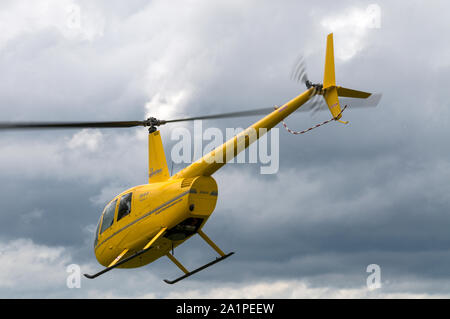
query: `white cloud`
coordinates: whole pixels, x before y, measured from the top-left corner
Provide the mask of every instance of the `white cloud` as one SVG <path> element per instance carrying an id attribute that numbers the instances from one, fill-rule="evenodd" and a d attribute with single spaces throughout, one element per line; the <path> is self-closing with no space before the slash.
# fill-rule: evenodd
<path id="1" fill-rule="evenodd" d="M 11 1 L 6 4 L 7 8 L 3 8 L 0 12 L 0 27 L 2 30 L 0 37 L 0 47 L 9 40 L 26 33 L 31 33 L 53 28 L 57 30 L 65 37 L 92 41 L 97 37 L 102 35 L 104 26 L 104 21 L 101 15 L 97 11 L 91 10 L 85 10 L 72 0 L 56 0 L 26 1 L 21 0 L 17 1 Z"/>
<path id="2" fill-rule="evenodd" d="M 449 298 L 450 294 L 436 294 L 420 293 L 398 292 L 384 292 L 383 289 L 371 290 L 365 287 L 352 288 L 320 287 L 313 287 L 305 281 L 295 280 L 279 280 L 274 282 L 267 281 L 263 281 L 247 284 L 225 284 L 220 287 L 213 287 L 194 289 L 188 291 L 168 293 L 167 298 L 182 299 L 186 298 L 191 299 L 201 299 L 205 298 L 216 299 L 239 299 L 243 298 L 254 299 L 319 299 L 321 298 L 326 299 L 373 298 L 377 299 L 386 298 L 405 298 L 409 299 L 420 298 Z M 140 296 L 143 298 L 153 298 L 153 294 Z"/>
<path id="3" fill-rule="evenodd" d="M 13 295 L 20 297 L 16 293 L 31 291 L 37 291 L 57 287 L 64 288 L 66 281 L 66 267 L 69 263 L 71 258 L 65 248 L 61 247 L 50 247 L 43 245 L 36 245 L 32 240 L 26 239 L 18 239 L 7 242 L 0 242 L 0 292 L 4 297 L 9 297 Z M 4 289 L 16 292 L 10 294 L 1 293 Z"/>
<path id="4" fill-rule="evenodd" d="M 159 92 L 154 95 L 149 102 L 146 103 L 146 107 L 147 113 L 146 117 L 155 117 L 159 119 L 172 119 L 174 115 L 186 106 L 189 100 L 190 95 L 187 90 L 181 90 L 173 93 L 163 93 Z"/>
<path id="5" fill-rule="evenodd" d="M 90 151 L 96 151 L 102 141 L 102 134 L 99 130 L 95 130 L 83 129 L 73 135 L 71 139 L 67 142 L 70 149 L 79 148 L 85 148 Z"/>
<path id="6" fill-rule="evenodd" d="M 354 7 L 346 8 L 340 12 L 329 14 L 322 18 L 321 24 L 327 31 L 335 33 L 334 38 L 338 38 L 339 45 L 335 45 L 335 57 L 339 58 L 343 60 L 347 60 L 351 58 L 364 48 L 365 44 L 365 38 L 370 29 L 380 28 L 381 24 L 381 9 L 375 3 L 364 8 Z"/>

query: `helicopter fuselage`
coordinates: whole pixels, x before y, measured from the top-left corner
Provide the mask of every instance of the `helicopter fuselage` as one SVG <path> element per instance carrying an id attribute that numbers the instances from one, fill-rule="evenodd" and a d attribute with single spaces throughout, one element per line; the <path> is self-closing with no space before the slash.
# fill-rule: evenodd
<path id="1" fill-rule="evenodd" d="M 216 182 L 212 177 L 201 176 L 193 178 L 172 179 L 164 182 L 143 185 L 130 188 L 117 196 L 109 202 L 115 204 L 114 219 L 111 225 L 102 232 L 98 231 L 95 247 L 95 256 L 100 264 L 107 266 L 125 249 L 129 249 L 124 258 L 141 250 L 145 245 L 152 238 L 163 228 L 167 228 L 167 232 L 152 245 L 152 249 L 122 265 L 118 268 L 133 268 L 143 266 L 165 255 L 201 229 L 214 210 L 217 200 L 218 191 Z M 131 208 L 129 213 L 118 221 L 118 213 L 121 199 L 126 195 L 131 193 Z"/>

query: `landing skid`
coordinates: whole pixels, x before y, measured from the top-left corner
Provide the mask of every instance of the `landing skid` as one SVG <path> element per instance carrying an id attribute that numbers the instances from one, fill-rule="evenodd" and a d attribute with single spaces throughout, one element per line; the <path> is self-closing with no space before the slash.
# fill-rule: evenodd
<path id="1" fill-rule="evenodd" d="M 179 268 L 184 272 L 184 275 L 174 280 L 170 280 L 164 279 L 167 284 L 173 284 L 188 277 L 221 261 L 225 259 L 234 254 L 233 252 L 226 254 L 205 235 L 200 229 L 197 233 L 221 256 L 214 260 L 192 271 L 188 271 L 172 254 L 168 253 L 166 256 Z M 135 258 L 151 249 L 153 244 L 159 238 L 166 232 L 167 228 L 162 228 L 157 235 L 152 238 L 143 249 L 128 257 L 123 259 L 122 258 L 129 251 L 126 249 L 120 254 L 104 269 L 93 275 L 88 274 L 84 274 L 84 276 L 90 279 L 93 279 L 123 264 Z"/>
<path id="2" fill-rule="evenodd" d="M 184 273 L 186 274 L 182 276 L 171 281 L 172 280 L 164 279 L 164 281 L 168 284 L 174 284 L 179 281 L 191 276 L 192 275 L 215 264 L 221 261 L 234 254 L 234 252 L 232 252 L 220 257 L 218 257 L 214 260 L 190 272 Z"/>
<path id="3" fill-rule="evenodd" d="M 168 252 L 167 257 L 186 274 L 172 281 L 165 279 L 163 280 L 168 284 L 173 284 L 188 277 L 219 262 L 225 259 L 234 254 L 234 252 L 229 252 L 231 253 L 226 254 L 216 245 L 212 241 L 207 235 L 200 230 L 198 230 L 198 234 L 204 239 L 206 243 L 210 245 L 220 256 L 214 260 L 190 272 L 171 254 Z"/>

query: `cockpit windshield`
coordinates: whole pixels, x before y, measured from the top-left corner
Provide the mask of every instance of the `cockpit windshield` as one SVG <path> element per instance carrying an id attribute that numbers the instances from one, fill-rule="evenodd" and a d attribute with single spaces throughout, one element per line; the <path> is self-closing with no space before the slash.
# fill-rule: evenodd
<path id="1" fill-rule="evenodd" d="M 116 210 L 116 206 L 118 199 L 111 202 L 106 206 L 100 219 L 96 229 L 95 236 L 94 247 L 98 246 L 97 245 L 98 239 L 99 234 L 101 234 L 113 224 Z M 132 193 L 128 193 L 121 196 L 118 209 L 117 217 L 117 221 L 130 214 L 131 210 Z"/>
<path id="2" fill-rule="evenodd" d="M 95 235 L 94 248 L 97 246 L 98 240 L 98 234 L 101 221 L 101 216 L 100 218 L 97 225 L 95 232 Z"/>
<path id="3" fill-rule="evenodd" d="M 100 234 L 102 233 L 113 224 L 115 212 L 116 205 L 117 199 L 108 204 L 105 209 L 103 215 L 101 227 Z"/>

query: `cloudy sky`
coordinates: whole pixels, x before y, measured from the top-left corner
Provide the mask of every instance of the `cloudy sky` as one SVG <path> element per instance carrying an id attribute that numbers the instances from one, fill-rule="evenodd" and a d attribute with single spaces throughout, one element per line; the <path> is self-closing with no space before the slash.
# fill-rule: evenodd
<path id="1" fill-rule="evenodd" d="M 322 81 L 326 34 L 334 31 L 337 84 L 384 94 L 378 108 L 345 111 L 346 126 L 334 123 L 301 136 L 291 135 L 280 126 L 280 168 L 276 175 L 260 175 L 260 164 L 232 164 L 213 175 L 220 187 L 216 210 L 203 230 L 224 250 L 237 252 L 233 257 L 174 286 L 166 285 L 161 279 L 177 277 L 181 272 L 165 258 L 137 270 L 115 270 L 94 280 L 81 279 L 81 288 L 68 289 L 66 266 L 77 263 L 85 273 L 100 270 L 93 252 L 93 233 L 103 206 L 117 193 L 135 185 L 146 183 L 147 169 L 146 129 L 0 132 L 0 298 L 95 298 L 112 297 L 151 298 L 220 297 L 251 298 L 341 298 L 450 297 L 450 150 L 448 145 L 450 97 L 446 84 L 450 74 L 450 46 L 443 36 L 450 31 L 446 15 L 450 4 L 442 0 L 426 6 L 423 2 L 361 1 L 280 1 L 91 1 L 60 0 L 18 1 L 0 3 L 0 99 L 1 121 L 51 120 L 141 120 L 150 115 L 165 119 L 172 117 L 234 111 L 282 104 L 303 91 L 303 86 L 288 79 L 297 55 L 304 54 L 312 81 Z M 175 254 L 190 270 L 210 260 L 215 253 L 196 236 L 178 248 Z M 286 119 L 289 126 L 299 131 L 329 118 L 327 112 L 313 116 L 300 112 Z M 231 128 L 251 125 L 257 118 L 203 122 L 203 127 Z M 369 290 L 366 285 L 369 264 L 379 264 L 381 271 L 381 289 Z M 161 127 L 167 158 L 175 142 L 171 138 L 174 126 Z M 184 166 L 175 165 L 174 172 Z"/>

